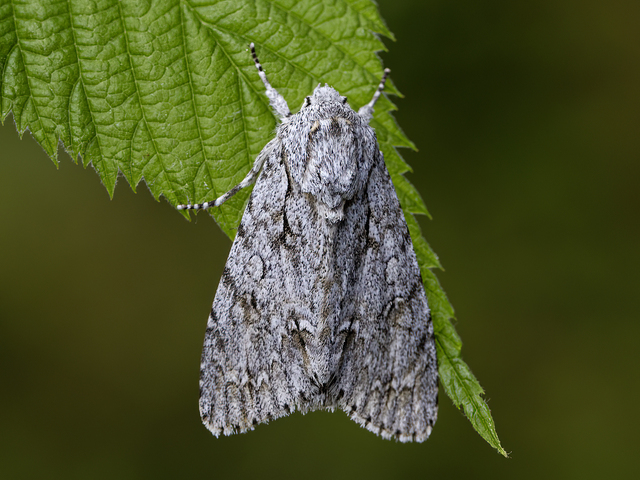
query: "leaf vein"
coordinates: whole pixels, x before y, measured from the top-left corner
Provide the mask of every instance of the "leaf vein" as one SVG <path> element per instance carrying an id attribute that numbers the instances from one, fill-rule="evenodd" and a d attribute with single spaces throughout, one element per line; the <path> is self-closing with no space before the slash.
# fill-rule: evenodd
<path id="1" fill-rule="evenodd" d="M 246 128 L 244 110 L 244 105 L 242 99 L 242 93 L 240 87 L 241 78 L 245 78 L 241 70 L 228 53 L 218 38 L 215 38 L 217 45 L 227 58 L 230 64 L 235 68 L 238 75 L 236 84 L 238 88 L 239 102 L 240 100 L 242 114 L 240 115 L 243 123 L 243 129 L 246 151 L 245 158 L 245 162 L 249 167 L 250 161 L 249 141 L 246 134 Z M 223 217 L 229 217 L 226 214 L 224 209 L 219 209 L 219 215 Z M 253 89 L 257 96 L 265 103 L 260 94 L 254 89 Z M 199 18 L 199 17 L 196 11 L 196 17 Z M 240 132 L 238 135 L 242 135 Z"/>
<path id="2" fill-rule="evenodd" d="M 123 32 L 128 64 L 133 78 L 133 82 L 135 89 L 135 93 L 137 97 L 137 102 L 140 108 L 142 119 L 145 123 L 155 152 L 162 170 L 167 181 L 172 188 L 173 192 L 177 191 L 170 177 L 167 172 L 162 155 L 160 155 L 158 148 L 156 144 L 156 139 L 148 127 L 149 124 L 146 118 L 145 111 L 142 104 L 138 84 L 134 67 L 132 62 L 127 29 L 125 23 L 124 15 L 122 11 L 122 5 L 118 1 L 118 14 Z M 154 179 L 159 177 L 159 173 Z"/>
<path id="3" fill-rule="evenodd" d="M 190 101 L 192 105 L 194 113 L 202 155 L 203 163 L 205 167 L 211 187 L 209 191 L 213 191 L 215 197 L 217 194 L 214 184 L 213 177 L 208 164 L 201 127 L 194 94 L 193 82 L 191 73 L 184 29 L 184 18 L 182 8 L 179 8 L 181 23 L 181 36 L 187 75 L 190 95 Z"/>
<path id="4" fill-rule="evenodd" d="M 314 25 L 305 21 L 302 17 L 281 5 L 277 4 L 274 0 L 265 0 L 277 9 L 278 9 L 289 14 L 301 23 L 309 26 L 314 31 L 322 37 L 342 53 L 345 58 L 349 58 L 351 59 L 366 72 L 368 73 L 370 77 L 377 81 L 377 74 L 369 70 L 366 66 L 359 62 L 357 57 L 353 56 L 335 41 L 329 37 Z M 351 9 L 351 6 L 347 2 L 342 2 L 346 5 L 347 9 Z M 325 7 L 323 3 L 321 7 Z"/>
<path id="5" fill-rule="evenodd" d="M 2 90 L 4 83 L 6 72 L 7 67 L 10 58 L 15 48 L 18 48 L 17 37 L 16 33 L 16 42 L 11 48 L 6 55 L 6 59 L 3 66 L 2 76 L 0 79 L 0 100 L 4 100 L 6 98 L 2 94 L 3 90 Z M 13 103 L 10 99 L 9 101 L 13 108 Z M 6 111 L 8 115 L 8 111 L 12 109 L 11 108 Z M 2 108 L 2 104 L 0 104 L 0 108 Z M 14 24 L 14 31 L 15 29 L 15 22 Z"/>
<path id="6" fill-rule="evenodd" d="M 101 144 L 94 113 L 91 108 L 91 103 L 87 96 L 84 84 L 82 66 L 79 60 L 79 56 L 77 50 L 77 40 L 74 28 L 73 15 L 71 9 L 70 0 L 66 0 L 71 33 L 73 38 L 73 48 L 76 61 L 78 65 L 78 77 L 76 84 L 81 85 L 83 94 L 87 100 L 87 107 L 91 117 L 91 121 L 94 125 L 95 137 L 99 152 L 101 157 L 103 156 L 103 149 Z M 69 130 L 71 139 L 73 138 L 72 134 L 71 117 L 71 101 L 72 95 L 70 95 L 67 103 Z"/>
<path id="7" fill-rule="evenodd" d="M 43 140 L 48 143 L 51 153 L 52 151 L 53 156 L 52 160 L 57 164 L 57 147 L 54 149 L 49 137 L 47 134 L 42 117 L 40 116 L 36 102 L 32 100 L 34 98 L 31 85 L 30 76 L 27 71 L 26 64 L 22 51 L 22 47 L 20 37 L 18 33 L 17 22 L 14 5 L 14 0 L 10 0 L 11 8 L 18 48 L 20 54 L 27 79 L 27 87 L 29 91 L 28 97 L 33 105 L 33 107 L 43 133 Z"/>

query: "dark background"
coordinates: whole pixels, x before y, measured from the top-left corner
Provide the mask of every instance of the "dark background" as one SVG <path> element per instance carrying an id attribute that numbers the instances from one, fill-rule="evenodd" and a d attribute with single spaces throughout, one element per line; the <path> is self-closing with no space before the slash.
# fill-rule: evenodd
<path id="1" fill-rule="evenodd" d="M 21 142 L 10 119 L 0 130 L 0 473 L 1 479 L 258 478 L 638 478 L 639 420 L 638 344 L 640 116 L 640 4 L 637 0 L 438 1 L 380 0 L 381 11 L 398 40 L 382 55 L 405 99 L 397 99 L 399 123 L 421 152 L 402 152 L 416 172 L 408 176 L 422 194 L 435 220 L 420 219 L 426 236 L 448 270 L 439 276 L 458 314 L 457 328 L 464 341 L 463 356 L 486 390 L 500 437 L 511 458 L 506 460 L 489 447 L 443 394 L 439 419 L 431 438 L 425 444 L 400 444 L 379 439 L 338 413 L 296 414 L 244 435 L 215 439 L 200 423 L 197 406 L 199 357 L 207 316 L 230 243 L 206 214 L 189 224 L 166 201 L 155 202 L 143 184 L 135 195 L 122 178 L 111 202 L 94 171 L 75 165 L 63 154 L 58 171 L 28 134 Z"/>

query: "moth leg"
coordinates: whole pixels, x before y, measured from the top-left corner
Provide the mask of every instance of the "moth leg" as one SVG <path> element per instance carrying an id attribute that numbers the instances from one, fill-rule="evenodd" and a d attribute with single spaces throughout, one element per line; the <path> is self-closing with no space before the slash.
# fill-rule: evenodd
<path id="1" fill-rule="evenodd" d="M 275 90 L 270 84 L 262 67 L 262 66 L 257 57 L 253 41 L 250 45 L 251 53 L 254 61 L 259 72 L 259 75 L 266 88 L 266 94 L 270 101 L 270 103 L 275 112 L 283 119 L 291 115 L 288 105 L 284 97 Z"/>
<path id="2" fill-rule="evenodd" d="M 385 85 L 388 76 L 391 69 L 385 68 L 383 76 L 377 89 L 373 96 L 372 100 L 366 105 L 359 109 L 358 113 L 367 123 L 371 120 L 373 116 L 374 106 L 377 101 L 381 95 Z"/>
<path id="3" fill-rule="evenodd" d="M 176 209 L 180 210 L 191 209 L 195 210 L 206 209 L 215 206 L 220 206 L 240 190 L 254 183 L 265 161 L 272 152 L 275 145 L 275 141 L 272 141 L 263 149 L 256 159 L 252 168 L 240 183 L 214 201 L 208 202 L 201 204 L 188 204 L 178 205 Z"/>

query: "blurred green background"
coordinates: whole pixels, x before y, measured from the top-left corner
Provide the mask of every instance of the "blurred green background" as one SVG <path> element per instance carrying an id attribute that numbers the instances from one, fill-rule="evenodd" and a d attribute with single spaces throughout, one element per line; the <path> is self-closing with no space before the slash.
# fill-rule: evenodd
<path id="1" fill-rule="evenodd" d="M 638 347 L 640 159 L 640 3 L 636 0 L 479 1 L 383 0 L 379 8 L 398 40 L 382 55 L 405 99 L 397 99 L 399 123 L 421 151 L 402 153 L 415 170 L 409 177 L 421 192 L 435 220 L 420 219 L 426 236 L 448 270 L 438 275 L 458 314 L 457 328 L 464 341 L 463 356 L 485 388 L 502 443 L 512 458 L 504 459 L 490 448 L 443 394 L 439 419 L 431 438 L 425 444 L 399 444 L 379 439 L 338 413 L 296 414 L 244 435 L 215 439 L 200 423 L 197 405 L 199 358 L 206 320 L 230 243 L 206 214 L 189 224 L 164 201 L 156 203 L 142 184 L 135 195 L 122 178 L 111 202 L 94 171 L 75 165 L 63 154 L 58 171 L 28 134 L 21 142 L 10 119 L 0 132 L 0 479 L 347 478 L 600 478 L 639 478 Z"/>

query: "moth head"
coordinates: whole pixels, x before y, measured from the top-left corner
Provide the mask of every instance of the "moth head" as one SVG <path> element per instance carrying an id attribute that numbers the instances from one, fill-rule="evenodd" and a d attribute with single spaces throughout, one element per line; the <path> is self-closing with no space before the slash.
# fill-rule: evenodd
<path id="1" fill-rule="evenodd" d="M 331 103 L 346 104 L 347 100 L 347 97 L 341 95 L 333 88 L 326 84 L 322 87 L 320 83 L 315 89 L 312 95 L 306 97 L 302 107 L 303 108 L 313 105 Z"/>

